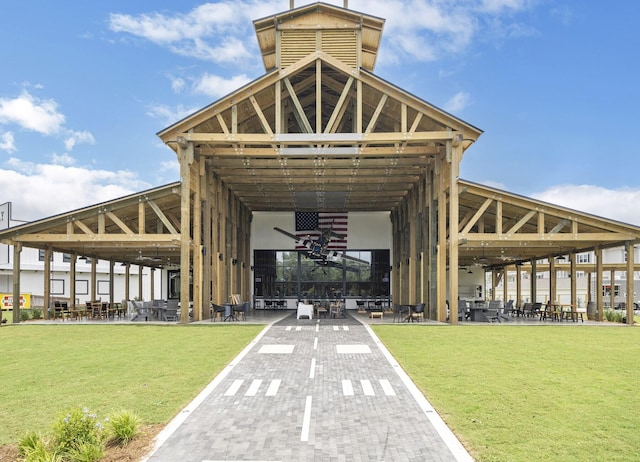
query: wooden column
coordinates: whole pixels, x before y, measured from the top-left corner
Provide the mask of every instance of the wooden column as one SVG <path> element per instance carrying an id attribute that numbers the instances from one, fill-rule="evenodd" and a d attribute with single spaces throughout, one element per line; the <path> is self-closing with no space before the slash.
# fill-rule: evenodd
<path id="1" fill-rule="evenodd" d="M 152 300 L 156 299 L 155 284 L 155 273 L 156 269 L 154 267 L 150 267 L 150 300 Z"/>
<path id="2" fill-rule="evenodd" d="M 202 320 L 204 303 L 203 305 L 203 263 L 202 228 L 202 216 L 203 212 L 202 205 L 202 196 L 203 178 L 206 174 L 204 166 L 204 160 L 196 156 L 194 163 L 194 174 L 198 174 L 194 182 L 195 187 L 192 212 L 193 220 L 193 251 L 192 258 L 193 262 L 192 275 L 193 317 L 193 321 L 198 321 Z"/>
<path id="3" fill-rule="evenodd" d="M 437 256 L 437 299 L 438 321 L 446 321 L 446 283 L 447 273 L 446 264 L 447 260 L 446 235 L 447 208 L 446 193 L 444 185 L 443 172 L 443 159 L 439 157 L 436 164 L 437 169 L 438 213 L 438 227 Z M 458 319 L 457 312 L 457 300 L 449 300 L 450 316 L 450 322 L 456 324 Z"/>
<path id="4" fill-rule="evenodd" d="M 51 264 L 52 252 L 50 247 L 46 247 L 44 254 L 44 291 L 43 289 L 44 294 L 43 311 L 44 319 L 49 319 L 49 310 L 51 307 Z"/>
<path id="5" fill-rule="evenodd" d="M 416 271 L 417 249 L 417 229 L 416 194 L 411 190 L 409 196 L 407 222 L 409 234 L 407 253 L 408 265 L 407 269 L 408 275 L 408 285 L 409 303 L 413 304 L 417 303 Z"/>
<path id="6" fill-rule="evenodd" d="M 125 299 L 127 302 L 131 300 L 130 291 L 130 264 L 126 262 L 125 271 Z"/>
<path id="7" fill-rule="evenodd" d="M 21 257 L 22 244 L 14 244 L 13 249 L 13 284 L 12 307 L 13 318 L 12 322 L 17 325 L 20 321 L 20 295 Z"/>
<path id="8" fill-rule="evenodd" d="M 109 262 L 109 302 L 111 306 L 114 302 L 115 278 L 115 263 L 112 259 Z"/>
<path id="9" fill-rule="evenodd" d="M 570 303 L 573 311 L 577 308 L 577 285 L 576 274 L 577 254 L 572 252 L 569 256 L 570 260 L 570 282 L 571 298 Z"/>
<path id="10" fill-rule="evenodd" d="M 599 246 L 595 249 L 596 267 L 596 309 L 597 313 L 596 316 L 596 320 L 602 322 L 603 320 L 603 304 L 604 300 L 603 289 L 603 271 L 602 250 Z"/>
<path id="11" fill-rule="evenodd" d="M 530 287 L 530 294 L 532 303 L 537 303 L 537 264 L 536 260 L 532 260 L 531 263 Z"/>
<path id="12" fill-rule="evenodd" d="M 178 156 L 180 163 L 181 197 L 181 230 L 180 281 L 180 304 L 181 308 L 180 313 L 180 322 L 185 324 L 189 322 L 190 286 L 191 246 L 191 202 L 190 198 L 191 192 L 191 167 L 194 157 L 194 147 L 192 142 L 181 142 L 178 148 Z"/>
<path id="13" fill-rule="evenodd" d="M 142 301 L 143 299 L 144 301 L 143 286 L 143 265 L 141 264 L 139 265 L 138 266 L 138 299 Z"/>
<path id="14" fill-rule="evenodd" d="M 447 142 L 447 150 L 450 150 L 450 160 L 448 181 L 449 183 L 449 246 L 448 252 L 449 260 L 449 300 L 451 317 L 457 320 L 458 292 L 458 265 L 459 243 L 458 231 L 459 217 L 459 190 L 458 185 L 459 169 L 459 165 L 462 155 L 462 135 L 456 135 L 456 140 Z M 444 238 L 446 241 L 446 233 Z"/>
<path id="15" fill-rule="evenodd" d="M 550 274 L 549 291 L 549 302 L 553 303 L 554 302 L 558 302 L 557 297 L 557 277 L 555 265 L 555 257 L 550 255 L 549 260 L 549 270 Z"/>
<path id="16" fill-rule="evenodd" d="M 91 301 L 93 301 L 97 300 L 97 278 L 96 274 L 97 258 L 93 257 L 91 257 L 91 277 L 90 275 L 91 283 L 91 289 L 90 291 Z"/>
<path id="17" fill-rule="evenodd" d="M 209 180 L 210 176 L 208 171 L 209 163 L 205 161 L 205 173 L 201 178 L 202 184 L 201 189 L 204 194 L 203 201 L 203 235 L 202 239 L 203 269 L 203 293 L 202 297 L 203 309 L 203 316 L 208 318 L 210 314 L 209 306 L 212 300 L 212 209 L 211 198 L 212 194 Z"/>
<path id="18" fill-rule="evenodd" d="M 508 267 L 506 266 L 504 267 L 503 268 L 503 303 L 505 304 L 508 302 L 509 298 L 508 287 L 509 289 L 508 280 Z"/>
<path id="19" fill-rule="evenodd" d="M 626 324 L 633 325 L 634 321 L 634 266 L 635 255 L 633 242 L 627 241 L 625 244 L 627 258 L 626 275 Z"/>
<path id="20" fill-rule="evenodd" d="M 516 264 L 516 299 L 514 303 L 515 307 L 521 308 L 522 304 L 522 285 L 521 281 L 522 273 L 521 268 L 522 268 L 521 264 Z"/>
<path id="21" fill-rule="evenodd" d="M 76 273 L 77 255 L 78 254 L 74 253 L 70 255 L 70 275 L 69 282 L 70 286 L 69 291 L 70 294 L 69 307 L 70 310 L 74 310 L 76 307 Z"/>
<path id="22" fill-rule="evenodd" d="M 610 294 L 609 298 L 610 302 L 610 309 L 614 309 L 615 307 L 615 270 L 611 270 L 610 273 Z"/>

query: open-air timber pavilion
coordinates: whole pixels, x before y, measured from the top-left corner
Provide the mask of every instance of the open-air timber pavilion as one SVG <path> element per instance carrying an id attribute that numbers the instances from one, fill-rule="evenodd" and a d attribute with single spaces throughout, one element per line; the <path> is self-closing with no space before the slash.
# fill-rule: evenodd
<path id="1" fill-rule="evenodd" d="M 633 320 L 633 274 L 636 269 L 634 246 L 640 239 L 640 228 L 553 205 L 459 179 L 460 161 L 483 131 L 385 81 L 373 73 L 384 23 L 380 18 L 323 3 L 315 3 L 254 21 L 266 74 L 157 134 L 176 153 L 181 166 L 179 182 L 1 231 L 1 242 L 14 246 L 13 260 L 14 276 L 20 273 L 20 252 L 23 246 L 71 254 L 70 273 L 74 280 L 76 256 L 132 265 L 180 268 L 180 305 L 193 305 L 193 320 L 207 318 L 210 303 L 225 303 L 233 293 L 248 301 L 252 297 L 251 221 L 253 212 L 303 211 L 390 212 L 392 234 L 391 291 L 394 303 L 426 303 L 430 318 L 445 321 L 447 301 L 458 299 L 458 268 L 475 265 L 493 273 L 494 286 L 508 271 L 551 272 L 551 299 L 554 293 L 555 271 L 568 268 L 572 275 L 572 305 L 575 301 L 575 271 L 595 273 L 596 287 L 601 287 L 603 270 L 627 273 L 627 323 Z M 603 266 L 602 249 L 621 246 L 627 249 L 626 264 Z M 594 250 L 596 264 L 577 265 L 576 253 Z M 49 256 L 45 257 L 44 283 L 45 305 L 49 303 Z M 20 295 L 20 277 L 13 277 L 14 300 Z M 603 293 L 589 294 L 598 307 L 603 307 Z M 450 322 L 457 322 L 457 303 L 451 303 Z M 568 256 L 569 264 L 556 264 L 556 256 Z M 181 322 L 189 322 L 188 310 L 181 310 Z M 531 278 L 531 294 L 536 294 L 536 277 Z M 20 318 L 14 310 L 14 323 Z"/>

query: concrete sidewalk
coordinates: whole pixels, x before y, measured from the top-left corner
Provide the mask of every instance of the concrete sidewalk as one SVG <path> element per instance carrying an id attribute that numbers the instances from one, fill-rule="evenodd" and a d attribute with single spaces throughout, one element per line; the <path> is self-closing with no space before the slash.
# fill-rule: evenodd
<path id="1" fill-rule="evenodd" d="M 295 319 L 295 313 L 284 312 L 279 320 L 272 323 L 208 385 L 206 389 L 159 434 L 154 449 L 145 460 L 150 462 L 229 461 L 465 461 L 472 459 L 431 406 L 369 328 L 350 315 L 345 319 Z"/>

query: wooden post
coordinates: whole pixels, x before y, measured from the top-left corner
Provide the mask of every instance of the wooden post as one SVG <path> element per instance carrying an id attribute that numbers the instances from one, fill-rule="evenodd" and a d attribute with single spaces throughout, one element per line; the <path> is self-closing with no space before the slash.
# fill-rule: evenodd
<path id="1" fill-rule="evenodd" d="M 97 298 L 96 294 L 97 292 L 97 279 L 96 272 L 97 258 L 93 257 L 91 257 L 91 288 L 90 293 L 91 297 L 91 301 L 95 301 Z"/>
<path id="2" fill-rule="evenodd" d="M 571 298 L 570 303 L 573 311 L 577 308 L 577 285 L 576 274 L 577 254 L 572 252 L 569 256 L 570 260 L 570 282 Z"/>
<path id="3" fill-rule="evenodd" d="M 596 312 L 597 310 L 596 319 L 597 321 L 602 322 L 603 320 L 603 303 L 604 299 L 603 290 L 603 271 L 602 250 L 599 246 L 595 249 L 596 267 Z"/>
<path id="4" fill-rule="evenodd" d="M 625 244 L 627 258 L 626 277 L 626 324 L 633 325 L 634 321 L 634 289 L 635 291 L 634 282 L 634 261 L 635 257 L 634 246 L 632 242 L 628 241 Z"/>
<path id="5" fill-rule="evenodd" d="M 13 288 L 12 303 L 13 323 L 17 325 L 20 321 L 20 286 L 21 264 L 20 266 L 22 245 L 20 244 L 14 244 L 13 261 Z"/>
<path id="6" fill-rule="evenodd" d="M 70 256 L 70 280 L 69 282 L 70 286 L 69 293 L 70 291 L 69 310 L 76 310 L 76 270 L 77 254 L 73 252 Z"/>
<path id="7" fill-rule="evenodd" d="M 109 262 L 109 300 L 110 306 L 112 306 L 115 300 L 114 301 L 115 279 L 115 263 L 112 259 Z"/>
<path id="8" fill-rule="evenodd" d="M 49 319 L 49 310 L 51 307 L 51 264 L 52 252 L 50 247 L 46 247 L 44 254 L 44 300 L 43 305 L 44 314 L 44 319 Z"/>
<path id="9" fill-rule="evenodd" d="M 138 299 L 140 300 L 144 300 L 143 287 L 143 265 L 139 263 L 138 268 Z"/>
<path id="10" fill-rule="evenodd" d="M 459 243 L 458 231 L 459 219 L 459 190 L 458 186 L 459 166 L 462 155 L 462 146 L 461 139 L 462 135 L 456 135 L 454 142 L 447 141 L 447 150 L 450 151 L 449 174 L 448 180 L 449 184 L 449 270 L 449 294 L 450 318 L 457 320 L 458 316 L 457 310 L 458 302 L 458 265 Z"/>
<path id="11" fill-rule="evenodd" d="M 555 267 L 555 257 L 550 255 L 549 260 L 549 270 L 550 274 L 549 289 L 549 302 L 553 303 L 554 302 L 558 302 L 557 297 L 557 275 Z"/>
<path id="12" fill-rule="evenodd" d="M 181 230 L 180 281 L 180 322 L 185 324 L 189 322 L 190 286 L 191 246 L 191 203 L 190 199 L 191 189 L 191 166 L 194 156 L 194 147 L 192 142 L 187 142 L 178 146 L 178 156 L 180 163 L 181 195 Z"/>

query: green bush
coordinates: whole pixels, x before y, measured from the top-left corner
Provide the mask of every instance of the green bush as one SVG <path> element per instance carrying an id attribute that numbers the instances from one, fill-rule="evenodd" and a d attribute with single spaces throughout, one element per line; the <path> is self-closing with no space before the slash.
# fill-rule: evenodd
<path id="1" fill-rule="evenodd" d="M 68 459 L 75 462 L 94 462 L 98 461 L 104 457 L 105 451 L 104 444 L 100 443 L 82 442 L 77 444 L 70 450 L 66 454 Z"/>
<path id="2" fill-rule="evenodd" d="M 31 312 L 32 316 L 32 319 L 37 320 L 42 319 L 43 311 L 43 310 L 34 308 Z"/>
<path id="3" fill-rule="evenodd" d="M 121 445 L 125 445 L 138 434 L 141 420 L 136 414 L 125 410 L 113 413 L 109 419 L 105 419 L 106 426 L 99 420 L 96 414 L 92 413 L 87 408 L 75 407 L 60 414 L 53 424 L 53 436 L 51 441 L 45 440 L 40 434 L 33 432 L 27 434 L 20 439 L 18 444 L 21 460 L 28 462 L 95 462 L 101 460 L 105 455 L 105 441 L 109 438 Z"/>
<path id="4" fill-rule="evenodd" d="M 99 421 L 96 414 L 92 413 L 86 408 L 77 407 L 69 410 L 58 417 L 53 426 L 53 435 L 56 447 L 65 453 L 75 450 L 84 444 L 97 445 L 103 445 L 104 441 L 103 430 L 104 426 Z"/>
<path id="5" fill-rule="evenodd" d="M 612 322 L 623 323 L 627 314 L 623 311 L 610 309 L 606 309 L 604 312 L 604 316 L 607 321 Z"/>
<path id="6" fill-rule="evenodd" d="M 42 436 L 37 433 L 33 432 L 21 438 L 18 444 L 19 452 L 25 462 L 62 462 L 63 460 L 59 452 L 56 448 L 50 450 L 48 442 L 44 440 Z"/>
<path id="7" fill-rule="evenodd" d="M 21 322 L 24 322 L 29 320 L 30 318 L 30 313 L 28 310 L 24 309 L 20 311 L 20 318 Z"/>
<path id="8" fill-rule="evenodd" d="M 140 417 L 135 413 L 124 410 L 112 414 L 107 421 L 107 431 L 111 438 L 119 444 L 124 445 L 128 444 L 139 432 L 139 427 L 141 423 Z"/>

